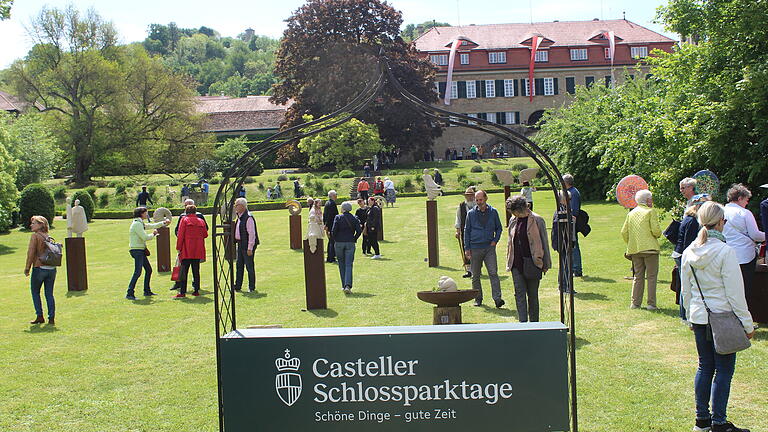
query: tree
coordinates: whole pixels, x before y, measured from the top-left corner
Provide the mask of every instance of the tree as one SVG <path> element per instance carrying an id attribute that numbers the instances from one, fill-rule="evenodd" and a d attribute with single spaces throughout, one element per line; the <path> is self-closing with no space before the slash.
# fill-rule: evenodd
<path id="1" fill-rule="evenodd" d="M 36 183 L 49 178 L 60 169 L 64 155 L 62 151 L 57 145 L 56 140 L 43 116 L 33 112 L 29 112 L 14 118 L 9 115 L 0 115 L 0 121 L 6 128 L 8 132 L 7 150 L 18 162 L 18 168 L 15 181 L 16 187 L 21 191 L 27 184 Z"/>
<path id="2" fill-rule="evenodd" d="M 12 5 L 14 0 L 0 0 L 0 20 L 5 20 L 10 18 L 10 13 Z"/>
<path id="3" fill-rule="evenodd" d="M 0 232 L 6 231 L 11 225 L 11 214 L 15 209 L 18 196 L 18 191 L 15 185 L 15 179 L 18 163 L 11 155 L 6 148 L 10 139 L 7 129 L 7 124 L 0 122 Z"/>
<path id="4" fill-rule="evenodd" d="M 333 166 L 336 170 L 351 169 L 361 166 L 364 160 L 383 149 L 376 125 L 368 125 L 357 119 L 353 118 L 340 125 L 311 136 L 301 139 L 298 145 L 299 150 L 308 157 L 308 165 L 316 170 L 328 165 Z M 314 126 L 320 129 L 334 120 L 332 119 Z M 303 120 L 307 122 L 312 120 L 312 116 L 305 116 Z"/>
<path id="5" fill-rule="evenodd" d="M 217 161 L 222 169 L 230 166 L 244 155 L 249 149 L 246 143 L 246 136 L 239 136 L 241 137 L 227 139 L 221 146 L 216 149 L 215 153 Z"/>
<path id="6" fill-rule="evenodd" d="M 437 27 L 441 27 L 452 26 L 448 23 L 441 22 L 437 22 L 433 21 L 426 21 L 420 24 L 409 24 L 405 27 L 401 33 L 401 37 L 406 41 L 410 42 L 416 39 L 428 31 L 432 28 Z"/>
<path id="7" fill-rule="evenodd" d="M 341 108 L 364 88 L 377 74 L 376 66 L 379 49 L 384 50 L 394 74 L 407 90 L 426 102 L 437 102 L 437 96 L 434 90 L 435 67 L 417 54 L 414 47 L 405 43 L 399 35 L 402 18 L 401 13 L 380 0 L 310 0 L 288 19 L 288 27 L 281 40 L 274 72 L 279 82 L 273 86 L 272 103 L 284 104 L 293 99 L 293 105 L 288 109 L 284 126 L 288 127 L 301 124 L 303 115 L 308 114 L 316 118 Z M 439 126 L 408 109 L 402 101 L 386 90 L 380 103 L 359 115 L 359 119 L 367 123 L 377 125 L 381 138 L 387 146 L 400 148 L 405 153 L 418 152 L 430 147 L 441 131 Z M 294 144 L 281 149 L 280 160 L 301 163 L 305 160 Z"/>

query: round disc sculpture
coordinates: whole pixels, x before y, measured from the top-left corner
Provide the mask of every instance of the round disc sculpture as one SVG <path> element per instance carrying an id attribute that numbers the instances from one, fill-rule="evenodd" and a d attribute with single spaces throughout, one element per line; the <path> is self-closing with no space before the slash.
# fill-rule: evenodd
<path id="1" fill-rule="evenodd" d="M 619 204 L 628 209 L 633 209 L 638 205 L 635 199 L 636 192 L 640 190 L 648 189 L 648 184 L 642 177 L 635 175 L 628 175 L 621 179 L 618 184 L 616 191 L 616 194 Z"/>
<path id="2" fill-rule="evenodd" d="M 718 177 L 714 173 L 709 170 L 700 170 L 692 176 L 696 181 L 696 194 L 708 194 L 713 197 L 717 196 L 719 192 L 720 182 Z"/>
<path id="3" fill-rule="evenodd" d="M 335 127 L 359 115 L 380 99 L 381 94 L 385 91 L 412 110 L 414 115 L 422 116 L 435 123 L 446 126 L 450 125 L 474 129 L 518 148 L 537 163 L 541 170 L 543 179 L 551 185 L 556 204 L 558 191 L 566 192 L 561 172 L 543 150 L 523 135 L 502 125 L 439 108 L 421 100 L 406 90 L 398 80 L 386 57 L 379 54 L 375 75 L 366 84 L 364 89 L 355 95 L 348 103 L 337 110 L 314 120 L 282 131 L 258 143 L 223 173 L 214 206 L 221 211 L 213 214 L 212 228 L 214 289 L 216 322 L 217 374 L 221 384 L 222 372 L 221 344 L 224 337 L 237 329 L 236 298 L 233 284 L 235 272 L 232 248 L 234 244 L 233 219 L 233 208 L 237 193 L 254 167 L 266 158 L 271 157 L 282 147 L 297 142 L 301 139 Z M 573 219 L 569 207 L 558 204 L 556 229 L 563 240 L 559 251 L 559 264 L 560 320 L 568 329 L 568 380 L 570 400 L 571 431 L 577 432 L 576 351 L 571 239 L 573 234 L 569 222 Z M 220 430 L 224 431 L 224 409 L 221 385 L 219 385 L 219 412 Z"/>

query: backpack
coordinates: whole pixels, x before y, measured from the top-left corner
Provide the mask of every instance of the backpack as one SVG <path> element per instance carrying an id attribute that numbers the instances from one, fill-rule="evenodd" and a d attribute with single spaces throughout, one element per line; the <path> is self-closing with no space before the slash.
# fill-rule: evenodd
<path id="1" fill-rule="evenodd" d="M 62 257 L 63 245 L 60 243 L 56 243 L 54 239 L 49 236 L 44 242 L 46 247 L 43 253 L 40 257 L 41 264 L 45 266 L 61 266 L 62 262 Z"/>
<path id="2" fill-rule="evenodd" d="M 576 232 L 581 233 L 585 238 L 591 232 L 591 228 L 589 225 L 589 216 L 587 212 L 582 209 L 581 208 L 579 212 L 576 216 L 575 227 Z"/>

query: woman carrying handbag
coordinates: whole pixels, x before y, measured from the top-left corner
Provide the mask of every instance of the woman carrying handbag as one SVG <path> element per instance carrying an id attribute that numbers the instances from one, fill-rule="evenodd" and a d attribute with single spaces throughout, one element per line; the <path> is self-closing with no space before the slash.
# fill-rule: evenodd
<path id="1" fill-rule="evenodd" d="M 745 299 L 743 282 L 736 254 L 726 243 L 722 232 L 725 222 L 723 205 L 710 201 L 701 205 L 697 215 L 701 227 L 697 239 L 683 252 L 681 274 L 681 294 L 688 321 L 694 333 L 699 359 L 699 364 L 694 383 L 696 406 L 696 418 L 694 431 L 731 432 L 749 432 L 748 429 L 739 428 L 727 421 L 726 413 L 732 377 L 735 369 L 736 351 L 747 348 L 754 333 L 753 322 Z"/>

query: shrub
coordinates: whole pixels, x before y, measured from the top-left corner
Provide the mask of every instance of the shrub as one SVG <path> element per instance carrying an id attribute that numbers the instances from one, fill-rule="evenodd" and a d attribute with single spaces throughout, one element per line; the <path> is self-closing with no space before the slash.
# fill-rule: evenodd
<path id="1" fill-rule="evenodd" d="M 55 208 L 54 199 L 51 193 L 43 184 L 34 183 L 28 185 L 22 190 L 19 205 L 19 209 L 22 225 L 29 230 L 30 226 L 30 217 L 37 215 L 44 216 L 48 221 L 50 225 L 53 225 L 53 219 L 55 215 Z"/>
<path id="2" fill-rule="evenodd" d="M 121 182 L 122 183 L 117 183 L 115 187 L 115 192 L 116 194 L 120 194 L 125 193 L 126 189 L 126 184 Z"/>
<path id="3" fill-rule="evenodd" d="M 284 174 L 279 174 L 277 178 L 277 181 L 288 181 L 288 176 Z"/>
<path id="4" fill-rule="evenodd" d="M 265 186 L 263 182 L 259 182 L 257 186 L 258 189 L 260 190 L 264 190 L 265 188 Z"/>
<path id="5" fill-rule="evenodd" d="M 6 232 L 10 229 L 13 224 L 12 212 L 8 211 L 1 207 L 0 208 L 0 232 Z"/>
<path id="6" fill-rule="evenodd" d="M 491 172 L 491 183 L 497 186 L 502 186 L 502 184 L 495 172 Z"/>
<path id="7" fill-rule="evenodd" d="M 512 165 L 511 170 L 518 171 L 520 171 L 528 168 L 528 165 L 524 163 L 517 163 Z"/>
<path id="8" fill-rule="evenodd" d="M 153 197 L 155 196 L 155 191 L 156 193 L 157 187 L 155 186 L 151 186 L 147 188 L 147 190 L 150 196 Z"/>
<path id="9" fill-rule="evenodd" d="M 414 186 L 412 181 L 411 178 L 405 178 L 404 182 L 403 183 L 403 190 L 407 192 L 411 192 L 414 191 Z"/>
<path id="10" fill-rule="evenodd" d="M 466 179 L 467 178 L 467 174 L 464 172 L 459 172 L 457 175 L 457 182 L 461 183 L 461 181 Z"/>
<path id="11" fill-rule="evenodd" d="M 483 167 L 480 165 L 475 165 L 471 167 L 470 171 L 473 173 L 479 173 L 483 172 Z"/>
<path id="12" fill-rule="evenodd" d="M 254 178 L 249 176 L 250 177 L 245 177 L 244 182 L 246 184 L 251 184 L 255 182 Z"/>
<path id="13" fill-rule="evenodd" d="M 107 185 L 107 187 L 112 188 L 116 188 L 117 186 L 120 182 L 116 181 L 112 180 L 114 181 L 110 181 Z"/>
<path id="14" fill-rule="evenodd" d="M 80 205 L 84 208 L 87 220 L 89 223 L 93 218 L 95 207 L 94 202 L 89 193 L 84 190 L 80 190 L 75 192 L 72 196 L 72 206 L 74 206 L 75 201 L 78 200 L 80 201 Z"/>
<path id="15" fill-rule="evenodd" d="M 321 177 L 321 179 L 329 179 L 332 177 L 328 174 L 323 174 Z"/>
<path id="16" fill-rule="evenodd" d="M 132 181 L 128 181 L 127 183 L 126 181 L 126 187 L 128 188 L 136 186 L 134 185 L 136 184 Z"/>
<path id="17" fill-rule="evenodd" d="M 95 200 L 96 198 L 97 187 L 95 186 L 90 186 L 86 188 L 85 187 L 85 191 L 91 196 L 92 200 Z"/>
<path id="18" fill-rule="evenodd" d="M 312 174 L 310 173 L 306 175 L 305 180 L 308 182 L 310 180 L 315 178 L 316 177 Z"/>
<path id="19" fill-rule="evenodd" d="M 249 171 L 249 175 L 253 176 L 257 176 L 261 175 L 264 171 L 264 167 L 262 163 L 261 162 L 257 162 Z"/>
<path id="20" fill-rule="evenodd" d="M 294 180 L 298 180 L 301 178 L 298 176 L 293 175 L 295 176 L 289 176 L 288 179 L 292 181 Z"/>
<path id="21" fill-rule="evenodd" d="M 62 200 L 66 198 L 66 192 L 67 188 L 63 185 L 60 185 L 53 188 L 53 197 L 58 200 Z"/>
<path id="22" fill-rule="evenodd" d="M 203 159 L 198 162 L 196 173 L 199 178 L 203 178 L 208 179 L 214 177 L 218 169 L 218 162 L 214 160 L 210 159 Z"/>
<path id="23" fill-rule="evenodd" d="M 350 170 L 341 170 L 338 175 L 341 178 L 352 178 L 356 176 L 354 172 Z"/>
<path id="24" fill-rule="evenodd" d="M 459 181 L 459 183 L 462 189 L 465 189 L 473 185 L 473 181 L 465 178 Z"/>
<path id="25" fill-rule="evenodd" d="M 104 192 L 99 195 L 98 199 L 99 207 L 104 208 L 108 206 L 109 204 L 109 200 L 110 196 L 108 192 Z"/>
<path id="26" fill-rule="evenodd" d="M 413 179 L 417 182 L 415 183 L 422 184 L 424 183 L 423 174 L 422 175 L 416 174 L 418 175 L 414 175 Z"/>
<path id="27" fill-rule="evenodd" d="M 209 182 L 211 184 L 220 184 L 222 180 L 222 177 L 218 176 L 214 176 Z"/>

